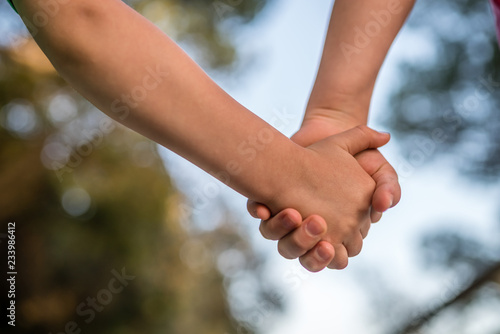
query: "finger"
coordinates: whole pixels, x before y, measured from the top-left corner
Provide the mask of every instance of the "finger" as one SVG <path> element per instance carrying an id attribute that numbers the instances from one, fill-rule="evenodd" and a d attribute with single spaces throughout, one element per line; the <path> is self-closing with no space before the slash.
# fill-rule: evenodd
<path id="1" fill-rule="evenodd" d="M 337 142 L 341 147 L 352 155 L 354 155 L 365 150 L 373 148 L 377 148 L 382 146 L 389 142 L 391 136 L 387 133 L 378 132 L 364 125 L 361 125 L 356 127 L 339 134 L 334 137 Z"/>
<path id="2" fill-rule="evenodd" d="M 313 118 L 309 118 L 308 120 L 303 122 L 300 128 L 290 139 L 297 144 L 303 147 L 307 147 L 328 137 L 343 131 L 344 128 L 340 129 L 340 126 L 338 129 L 331 123 L 326 121 L 322 118 L 318 119 Z M 350 126 L 345 129 L 352 128 Z"/>
<path id="3" fill-rule="evenodd" d="M 252 200 L 248 200 L 247 203 L 247 209 L 251 216 L 262 220 L 268 220 L 271 216 L 271 211 L 264 204 L 258 203 Z"/>
<path id="4" fill-rule="evenodd" d="M 302 225 L 294 231 L 282 238 L 278 243 L 278 252 L 284 257 L 288 259 L 295 259 L 305 254 L 319 242 L 327 230 L 326 222 L 320 216 L 312 215 L 305 219 Z"/>
<path id="5" fill-rule="evenodd" d="M 394 206 L 398 203 L 401 197 L 401 188 L 398 180 L 398 176 L 395 170 L 378 150 L 368 150 L 355 155 L 358 162 L 367 173 L 373 178 L 376 183 L 376 188 L 372 200 L 372 204 L 373 210 L 381 213 Z"/>
<path id="6" fill-rule="evenodd" d="M 331 262 L 326 266 L 330 269 L 334 269 L 341 270 L 347 267 L 348 263 L 348 257 L 347 250 L 344 245 L 340 244 L 337 244 L 333 245 L 335 252 L 335 256 Z"/>
<path id="7" fill-rule="evenodd" d="M 372 177 L 376 183 L 376 188 L 373 197 L 372 202 L 372 206 L 374 210 L 380 212 L 384 212 L 398 203 L 401 197 L 401 188 L 398 181 L 398 177 L 394 169 L 388 163 L 380 168 L 377 172 L 372 175 Z"/>
<path id="8" fill-rule="evenodd" d="M 360 232 L 363 239 L 365 239 L 368 234 L 369 230 L 371 227 L 371 223 L 367 224 L 365 224 L 360 228 Z M 370 221 L 373 223 L 373 220 Z"/>
<path id="9" fill-rule="evenodd" d="M 361 233 L 356 233 L 349 241 L 345 243 L 345 248 L 347 249 L 347 253 L 348 257 L 353 257 L 357 256 L 361 252 L 363 244 L 363 238 Z"/>
<path id="10" fill-rule="evenodd" d="M 333 246 L 329 243 L 325 241 L 321 241 L 316 244 L 316 246 L 305 254 L 300 257 L 299 260 L 302 266 L 306 269 L 312 272 L 317 272 L 323 270 L 333 259 L 335 255 L 335 251 Z"/>
<path id="11" fill-rule="evenodd" d="M 293 209 L 285 209 L 273 217 L 267 220 L 262 220 L 259 229 L 264 238 L 271 240 L 278 240 L 282 238 L 294 230 L 298 227 L 302 225 L 302 217 L 299 212 Z"/>
<path id="12" fill-rule="evenodd" d="M 375 223 L 379 222 L 382 217 L 383 213 L 376 211 L 372 209 L 370 214 L 370 218 L 372 223 Z"/>

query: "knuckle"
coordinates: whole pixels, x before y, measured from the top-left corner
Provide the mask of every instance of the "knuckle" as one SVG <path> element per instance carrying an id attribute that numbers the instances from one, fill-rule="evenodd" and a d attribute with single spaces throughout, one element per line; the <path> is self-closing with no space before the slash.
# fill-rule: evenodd
<path id="1" fill-rule="evenodd" d="M 370 128 L 368 126 L 361 124 L 359 125 L 357 125 L 356 128 L 357 129 L 365 133 L 365 132 L 370 131 Z"/>
<path id="2" fill-rule="evenodd" d="M 360 228 L 360 222 L 355 219 L 349 219 L 344 221 L 344 226 L 342 235 L 347 236 L 351 235 Z"/>
<path id="3" fill-rule="evenodd" d="M 281 250 L 280 254 L 289 259 L 294 259 L 299 257 L 305 254 L 308 250 L 304 243 L 300 241 L 300 236 L 297 236 L 297 233 L 295 233 L 288 238 L 284 240 L 280 240 L 278 246 Z"/>
<path id="4" fill-rule="evenodd" d="M 373 178 L 367 175 L 367 176 L 364 189 L 366 191 L 364 192 L 373 193 L 376 187 L 376 183 Z"/>
<path id="5" fill-rule="evenodd" d="M 355 194 L 357 197 L 358 203 L 362 203 L 365 204 L 368 202 L 370 203 L 376 188 L 376 184 L 374 180 L 371 177 L 367 176 L 363 182 L 360 188 L 360 191 Z"/>
<path id="6" fill-rule="evenodd" d="M 359 135 L 367 137 L 369 134 L 370 129 L 365 125 L 359 125 L 355 127 L 354 130 L 359 133 Z"/>

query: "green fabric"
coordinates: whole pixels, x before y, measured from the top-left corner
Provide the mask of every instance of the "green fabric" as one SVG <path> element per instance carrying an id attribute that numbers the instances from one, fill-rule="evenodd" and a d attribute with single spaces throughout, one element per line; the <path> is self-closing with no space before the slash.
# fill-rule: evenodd
<path id="1" fill-rule="evenodd" d="M 12 0 L 7 0 L 13 9 L 17 12 L 17 11 L 13 3 L 12 4 Z"/>

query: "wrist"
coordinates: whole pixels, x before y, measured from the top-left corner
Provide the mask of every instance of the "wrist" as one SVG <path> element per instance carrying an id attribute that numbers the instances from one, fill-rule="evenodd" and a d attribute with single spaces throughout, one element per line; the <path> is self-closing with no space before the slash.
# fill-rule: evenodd
<path id="1" fill-rule="evenodd" d="M 348 124 L 361 125 L 366 125 L 368 116 L 373 88 L 358 91 L 348 90 L 344 88 L 333 89 L 326 94 L 317 90 L 313 89 L 305 113 L 305 119 L 312 118 L 323 118 Z"/>
<path id="2" fill-rule="evenodd" d="M 281 164 L 281 168 L 273 168 L 274 172 L 268 185 L 266 195 L 266 201 L 262 202 L 270 209 L 273 215 L 284 209 L 292 207 L 293 208 L 299 209 L 304 194 L 308 192 L 308 188 L 311 188 L 311 183 L 307 181 L 308 177 L 315 168 L 311 163 L 311 156 L 314 152 L 292 142 L 289 158 Z M 275 165 L 280 167 L 280 164 Z"/>
<path id="3" fill-rule="evenodd" d="M 327 137 L 343 132 L 359 125 L 366 125 L 366 120 L 358 117 L 357 114 L 352 114 L 342 110 L 321 108 L 316 108 L 312 109 L 308 109 L 304 117 L 304 119 L 300 129 L 291 138 L 293 141 L 301 146 L 306 147 L 311 145 Z"/>
<path id="4" fill-rule="evenodd" d="M 353 108 L 340 108 L 318 107 L 308 107 L 305 113 L 303 123 L 318 123 L 327 124 L 331 128 L 338 128 L 339 132 L 347 130 L 359 125 L 367 125 L 367 119 L 368 109 L 361 110 L 358 106 L 354 111 Z"/>

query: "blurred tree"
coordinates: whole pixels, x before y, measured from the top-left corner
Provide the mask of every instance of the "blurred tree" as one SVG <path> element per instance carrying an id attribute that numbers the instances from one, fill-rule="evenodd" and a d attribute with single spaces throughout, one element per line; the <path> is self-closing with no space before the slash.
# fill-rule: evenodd
<path id="1" fill-rule="evenodd" d="M 2 2 L 0 6 L 0 21 L 5 22 L 0 28 L 0 140 L 0 247 L 5 252 L 7 222 L 15 220 L 17 241 L 16 333 L 78 332 L 103 333 L 253 333 L 254 327 L 242 323 L 237 311 L 230 308 L 224 290 L 235 277 L 259 276 L 260 259 L 234 226 L 237 222 L 231 217 L 216 230 L 208 232 L 189 231 L 182 226 L 178 206 L 185 201 L 172 185 L 154 144 L 115 123 L 97 110 L 67 86 L 22 27 L 14 13 Z M 227 70 L 237 63 L 238 57 L 228 27 L 235 27 L 253 20 L 269 0 L 193 1 L 166 0 L 162 1 L 132 0 L 129 3 L 186 46 L 193 49 L 207 69 Z M 256 304 L 269 297 L 270 289 L 265 280 L 257 279 L 253 290 Z M 8 304 L 5 272 L 2 268 L 1 308 L 5 310 Z M 0 327 L 2 333 L 13 329 L 2 320 Z M 229 265 L 220 265 L 221 259 L 231 260 Z"/>
<path id="2" fill-rule="evenodd" d="M 500 53 L 495 34 L 494 21 L 488 1 L 466 0 L 451 0 L 437 1 L 423 0 L 418 2 L 409 22 L 409 29 L 419 33 L 411 35 L 421 37 L 414 41 L 427 51 L 402 64 L 397 88 L 391 100 L 391 110 L 386 120 L 393 130 L 412 169 L 417 168 L 437 158 L 447 157 L 454 167 L 473 180 L 497 184 L 500 173 L 500 75 Z M 480 322 L 475 312 L 479 306 L 484 310 L 490 305 L 500 305 L 500 245 L 492 247 L 470 237 L 451 231 L 434 231 L 422 241 L 422 253 L 427 262 L 444 273 L 453 273 L 459 283 L 449 287 L 434 299 L 439 302 L 417 312 L 415 306 L 405 305 L 411 314 L 398 314 L 400 318 L 388 323 L 389 332 L 400 333 L 431 333 L 443 322 L 454 323 L 453 332 L 464 332 L 471 321 Z M 499 326 L 490 333 L 500 333 Z"/>

